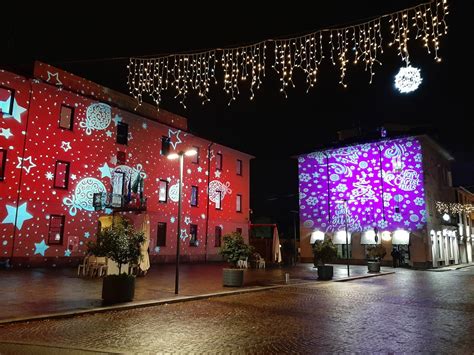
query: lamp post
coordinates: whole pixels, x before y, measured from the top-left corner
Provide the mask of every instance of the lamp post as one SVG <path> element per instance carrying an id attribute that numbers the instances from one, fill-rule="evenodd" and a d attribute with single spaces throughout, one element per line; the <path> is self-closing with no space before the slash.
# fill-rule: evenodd
<path id="1" fill-rule="evenodd" d="M 180 249 L 180 232 L 181 222 L 182 200 L 183 172 L 184 155 L 189 156 L 197 155 L 197 151 L 194 149 L 190 149 L 185 152 L 180 150 L 178 153 L 172 153 L 167 156 L 168 159 L 171 160 L 179 159 L 179 174 L 178 197 L 178 207 L 177 230 L 177 240 L 176 259 L 175 282 L 175 294 L 179 294 L 179 271 Z"/>
<path id="2" fill-rule="evenodd" d="M 299 215 L 299 211 L 292 210 L 289 212 L 293 213 L 294 218 L 293 218 L 294 236 L 294 264 L 298 263 L 297 262 L 297 251 L 296 236 L 297 232 L 296 225 L 296 218 L 298 213 Z"/>
<path id="3" fill-rule="evenodd" d="M 349 258 L 348 239 L 348 235 L 347 216 L 347 201 L 348 200 L 344 199 L 344 217 L 345 225 L 346 243 L 346 252 L 347 268 L 347 272 L 348 278 L 350 275 Z"/>

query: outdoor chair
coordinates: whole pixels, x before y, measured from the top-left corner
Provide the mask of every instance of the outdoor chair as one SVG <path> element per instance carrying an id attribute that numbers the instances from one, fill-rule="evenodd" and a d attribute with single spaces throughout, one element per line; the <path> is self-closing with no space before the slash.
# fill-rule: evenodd
<path id="1" fill-rule="evenodd" d="M 82 264 L 79 264 L 78 266 L 77 275 L 80 276 L 80 273 L 82 269 L 82 276 L 86 276 L 88 274 L 89 270 L 88 271 L 89 265 L 89 255 L 86 255 L 83 260 Z"/>
<path id="2" fill-rule="evenodd" d="M 248 268 L 248 257 L 247 257 L 244 259 L 238 260 L 237 265 L 240 268 Z"/>
<path id="3" fill-rule="evenodd" d="M 89 265 L 88 270 L 88 274 L 92 277 L 96 276 L 98 277 L 105 276 L 107 273 L 107 258 L 105 257 L 101 257 L 91 256 L 90 259 L 91 259 Z"/>
<path id="4" fill-rule="evenodd" d="M 262 268 L 265 269 L 265 261 L 264 259 L 260 257 L 260 258 L 256 260 L 257 267 L 258 269 Z"/>

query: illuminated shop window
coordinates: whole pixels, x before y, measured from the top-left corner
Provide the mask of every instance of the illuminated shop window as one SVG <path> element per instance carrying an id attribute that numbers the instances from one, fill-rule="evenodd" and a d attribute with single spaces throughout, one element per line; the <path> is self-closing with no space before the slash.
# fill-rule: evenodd
<path id="1" fill-rule="evenodd" d="M 238 194 L 236 196 L 236 212 L 242 212 L 242 195 Z"/>

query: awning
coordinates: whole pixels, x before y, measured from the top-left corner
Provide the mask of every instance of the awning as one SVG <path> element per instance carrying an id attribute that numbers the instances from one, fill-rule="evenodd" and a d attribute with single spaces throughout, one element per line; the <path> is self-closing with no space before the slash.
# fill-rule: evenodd
<path id="1" fill-rule="evenodd" d="M 382 239 L 380 235 L 379 234 L 376 242 L 375 239 L 375 232 L 373 229 L 369 229 L 371 230 L 364 231 L 361 236 L 361 240 L 360 244 L 364 245 L 368 245 L 381 244 L 381 239 Z"/>
<path id="2" fill-rule="evenodd" d="M 345 230 L 342 230 L 335 232 L 332 238 L 333 245 L 334 244 L 346 244 L 346 232 Z M 351 234 L 352 233 L 348 232 L 347 233 L 348 244 L 351 244 Z"/>
<path id="3" fill-rule="evenodd" d="M 408 245 L 409 243 L 409 238 L 410 234 L 408 231 L 402 230 L 400 229 L 393 232 L 392 239 L 392 245 Z"/>

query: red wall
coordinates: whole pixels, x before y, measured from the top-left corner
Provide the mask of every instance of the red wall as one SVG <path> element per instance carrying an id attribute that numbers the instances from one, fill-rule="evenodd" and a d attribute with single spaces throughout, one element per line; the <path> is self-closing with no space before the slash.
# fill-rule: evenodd
<path id="1" fill-rule="evenodd" d="M 117 164 L 115 160 L 117 151 L 124 151 L 127 157 L 124 169 L 136 176 L 139 172 L 144 178 L 144 195 L 148 198 L 147 209 L 151 224 L 151 238 L 150 251 L 153 259 L 159 261 L 173 261 L 176 253 L 177 217 L 177 203 L 169 197 L 166 203 L 158 202 L 158 183 L 160 179 L 169 179 L 169 188 L 177 183 L 180 162 L 168 160 L 160 154 L 162 136 L 169 136 L 178 151 L 194 146 L 199 148 L 199 164 L 192 163 L 190 157 L 185 157 L 184 167 L 183 207 L 181 228 L 189 235 L 189 226 L 186 222 L 198 225 L 199 246 L 189 246 L 189 236 L 181 242 L 181 253 L 184 261 L 203 260 L 205 253 L 208 172 L 207 149 L 210 142 L 174 128 L 107 105 L 101 118 L 90 114 L 98 102 L 88 98 L 94 94 L 85 92 L 84 96 L 35 80 L 27 80 L 10 73 L 0 71 L 0 85 L 14 90 L 16 103 L 25 110 L 22 114 L 17 107 L 16 116 L 21 122 L 0 113 L 0 129 L 9 129 L 13 136 L 0 135 L 0 148 L 8 150 L 5 180 L 0 182 L 0 255 L 24 266 L 32 265 L 68 263 L 84 254 L 87 241 L 95 236 L 98 224 L 97 220 L 105 211 L 94 212 L 91 205 L 92 192 L 111 191 L 111 177 Z M 247 239 L 249 203 L 249 156 L 226 147 L 215 144 L 211 147 L 210 176 L 211 186 L 223 184 L 229 188 L 222 201 L 222 210 L 216 210 L 214 203 L 210 201 L 208 252 L 210 259 L 215 258 L 214 235 L 215 226 L 222 225 L 224 234 L 242 227 L 243 233 Z M 65 227 L 62 245 L 51 245 L 46 249 L 41 247 L 48 242 L 49 218 L 52 214 L 65 215 Z M 67 190 L 54 188 L 50 175 L 55 173 L 56 160 L 70 161 L 69 186 Z M 72 131 L 59 128 L 59 118 L 62 103 L 74 108 L 74 122 Z M 127 123 L 129 127 L 129 145 L 116 144 L 116 124 L 114 119 Z M 167 222 L 166 245 L 155 252 L 157 222 Z M 192 185 L 199 187 L 198 207 L 189 206 Z M 220 175 L 217 170 L 214 155 L 219 152 L 223 154 L 223 168 Z M 242 213 L 236 212 L 236 194 L 242 194 Z M 236 159 L 243 161 L 243 176 L 236 175 Z M 70 254 L 68 247 L 73 240 L 77 245 Z M 27 103 L 31 87 L 31 104 Z"/>

